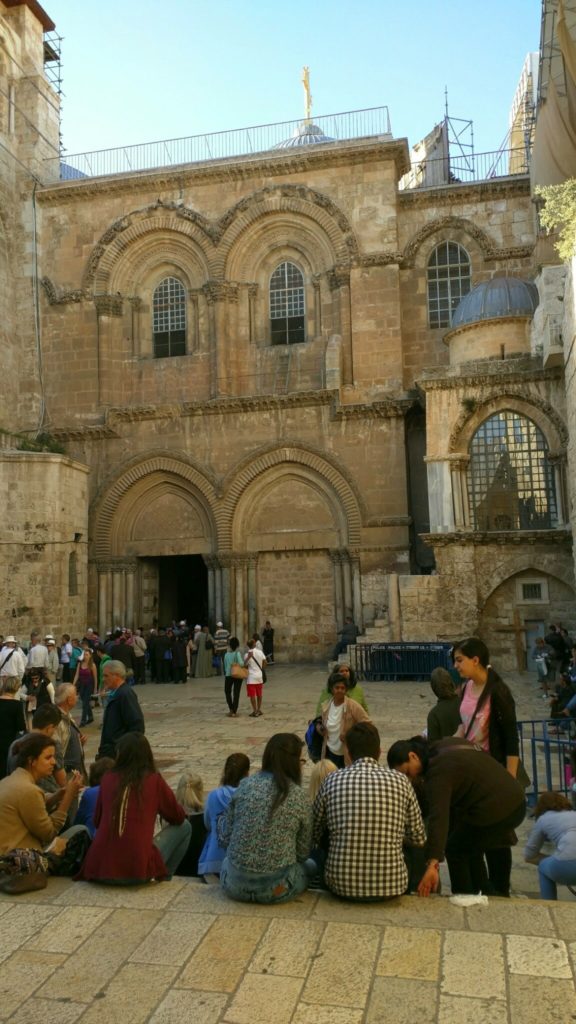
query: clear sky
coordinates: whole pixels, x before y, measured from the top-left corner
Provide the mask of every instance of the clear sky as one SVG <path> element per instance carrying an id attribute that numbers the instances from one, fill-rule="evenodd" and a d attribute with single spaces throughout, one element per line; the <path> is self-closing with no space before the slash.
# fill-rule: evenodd
<path id="1" fill-rule="evenodd" d="M 448 87 L 450 115 L 473 120 L 476 152 L 497 149 L 506 135 L 509 109 L 527 51 L 538 49 L 541 0 L 483 0 L 483 4 L 459 0 L 293 0 L 203 0 L 41 0 L 63 39 L 63 141 L 68 154 L 298 118 L 303 114 L 301 67 L 309 64 L 315 116 L 381 105 L 389 106 L 393 134 L 414 144 L 444 116 L 444 86 Z"/>

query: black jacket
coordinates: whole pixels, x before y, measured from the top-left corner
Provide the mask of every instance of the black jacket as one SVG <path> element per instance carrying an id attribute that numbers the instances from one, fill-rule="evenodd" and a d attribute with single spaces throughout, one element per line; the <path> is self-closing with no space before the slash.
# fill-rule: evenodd
<path id="1" fill-rule="evenodd" d="M 105 707 L 98 758 L 105 756 L 115 757 L 117 741 L 124 735 L 133 732 L 145 734 L 145 726 L 143 714 L 134 689 L 125 682 L 115 692 Z"/>

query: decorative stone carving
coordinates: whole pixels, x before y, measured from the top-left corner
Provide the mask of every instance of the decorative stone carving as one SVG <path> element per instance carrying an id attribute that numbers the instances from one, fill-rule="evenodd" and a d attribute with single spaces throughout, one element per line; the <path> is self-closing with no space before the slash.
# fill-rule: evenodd
<path id="1" fill-rule="evenodd" d="M 202 286 L 201 291 L 205 297 L 209 305 L 213 305 L 217 302 L 225 301 L 237 303 L 239 294 L 239 287 L 237 283 L 233 282 L 210 280 Z"/>
<path id="2" fill-rule="evenodd" d="M 105 315 L 107 316 L 120 317 L 123 313 L 123 297 L 120 295 L 100 294 L 94 296 L 94 303 L 99 316 Z"/>
<path id="3" fill-rule="evenodd" d="M 81 289 L 71 289 L 73 290 L 58 289 L 48 277 L 41 278 L 41 284 L 45 291 L 50 305 L 63 305 L 83 302 L 86 297 L 85 292 Z"/>

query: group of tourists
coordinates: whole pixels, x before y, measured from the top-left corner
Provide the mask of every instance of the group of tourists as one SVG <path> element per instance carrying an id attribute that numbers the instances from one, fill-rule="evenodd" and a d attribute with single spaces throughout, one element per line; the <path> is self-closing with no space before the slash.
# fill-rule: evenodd
<path id="1" fill-rule="evenodd" d="M 106 695 L 98 756 L 88 772 L 84 763 L 82 734 L 72 715 L 79 693 L 84 655 L 77 661 L 72 682 L 56 683 L 54 698 L 36 706 L 29 725 L 1 708 L 18 706 L 4 676 L 0 701 L 0 725 L 10 717 L 17 734 L 7 747 L 0 786 L 0 857 L 17 848 L 43 852 L 58 835 L 68 841 L 80 831 L 86 834 L 87 853 L 76 867 L 76 877 L 89 881 L 131 885 L 174 875 L 218 875 L 222 889 L 234 900 L 268 903 L 285 902 L 308 888 L 324 888 L 345 899 L 362 902 L 388 900 L 410 891 L 426 897 L 439 889 L 439 863 L 446 861 L 453 894 L 488 893 L 506 897 L 510 894 L 511 848 L 526 813 L 525 782 L 519 757 L 514 698 L 510 690 L 490 664 L 488 649 L 477 637 L 456 644 L 452 653 L 458 685 L 446 669 L 436 669 L 431 681 L 438 703 L 430 709 L 426 733 L 393 742 L 382 764 L 380 740 L 362 689 L 349 666 L 337 665 L 319 699 L 305 742 L 294 733 L 276 733 L 266 742 L 260 770 L 250 774 L 250 760 L 240 751 L 227 757 L 220 786 L 205 798 L 201 775 L 187 771 L 174 793 L 156 768 L 136 690 L 129 683 L 125 663 L 108 655 L 102 667 L 102 689 Z M 527 860 L 538 864 L 542 898 L 555 899 L 557 883 L 576 882 L 576 812 L 561 794 L 543 794 L 535 810 L 536 822 L 524 853 Z M 229 714 L 237 717 L 240 687 L 245 671 L 253 717 L 261 716 L 262 686 L 249 673 L 263 670 L 266 660 L 253 637 L 241 655 L 237 638 L 228 637 L 223 666 Z M 306 744 L 313 762 L 309 793 L 302 786 L 303 765 L 308 761 Z M 545 842 L 553 843 L 553 853 L 541 853 Z M 165 823 L 156 833 L 157 816 Z"/>

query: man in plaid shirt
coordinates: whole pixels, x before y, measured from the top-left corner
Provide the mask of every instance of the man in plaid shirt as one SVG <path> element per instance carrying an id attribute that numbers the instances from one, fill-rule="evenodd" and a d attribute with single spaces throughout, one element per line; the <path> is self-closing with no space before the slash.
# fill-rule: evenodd
<path id="1" fill-rule="evenodd" d="M 404 840 L 415 846 L 424 846 L 426 839 L 425 828 L 413 788 L 409 781 L 398 772 L 379 765 L 380 737 L 374 724 L 360 721 L 347 732 L 345 742 L 353 762 L 350 767 L 331 773 L 324 782 L 314 802 L 314 823 L 313 846 L 319 847 L 324 833 L 328 833 L 328 851 L 325 869 L 326 884 L 331 891 L 344 898 L 365 901 L 390 899 L 406 892 L 408 877 L 402 849 Z"/>

